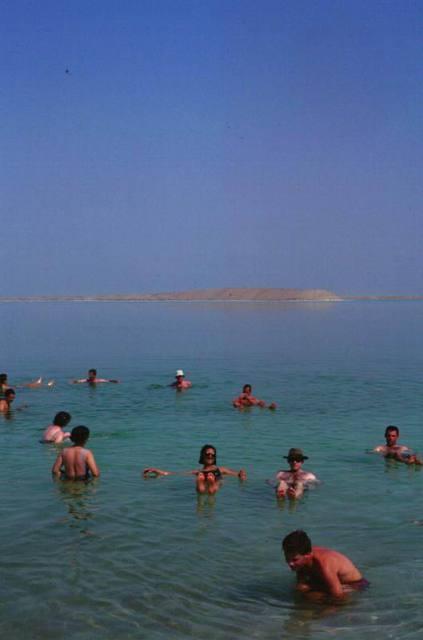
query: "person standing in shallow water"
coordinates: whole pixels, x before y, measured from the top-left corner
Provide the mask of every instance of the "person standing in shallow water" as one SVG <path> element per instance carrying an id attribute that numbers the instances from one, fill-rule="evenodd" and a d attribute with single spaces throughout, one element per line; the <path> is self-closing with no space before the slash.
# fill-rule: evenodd
<path id="1" fill-rule="evenodd" d="M 252 394 L 252 386 L 249 384 L 245 384 L 240 395 L 232 401 L 233 407 L 241 410 L 248 407 L 257 406 L 265 409 L 266 405 L 265 401 L 255 398 Z M 274 402 L 268 405 L 269 410 L 274 410 L 278 407 Z"/>
<path id="2" fill-rule="evenodd" d="M 301 530 L 295 530 L 285 537 L 282 543 L 282 547 L 286 561 L 291 570 L 296 572 L 297 578 L 296 590 L 302 593 L 310 600 L 320 602 L 329 596 L 337 600 L 343 600 L 347 594 L 356 591 L 360 591 L 368 587 L 369 583 L 350 559 L 341 553 L 327 548 L 312 546 L 311 541 L 307 534 Z"/>
<path id="3" fill-rule="evenodd" d="M 176 372 L 175 376 L 175 380 L 170 386 L 178 390 L 182 390 L 190 388 L 192 384 L 189 380 L 185 380 L 185 375 L 183 370 L 179 368 Z"/>
<path id="4" fill-rule="evenodd" d="M 74 384 L 87 383 L 93 385 L 100 383 L 119 383 L 119 380 L 113 379 L 109 379 L 97 378 L 97 369 L 89 369 L 88 371 L 87 378 L 81 379 L 76 379 L 71 382 Z"/>
<path id="5" fill-rule="evenodd" d="M 16 394 L 15 393 L 14 389 L 10 388 L 7 388 L 4 393 L 4 398 L 0 398 L 0 413 L 7 413 L 11 410 L 11 405 L 15 399 Z"/>
<path id="6" fill-rule="evenodd" d="M 303 462 L 308 459 L 299 448 L 291 448 L 285 457 L 289 463 L 290 469 L 285 471 L 279 471 L 276 475 L 276 494 L 278 498 L 283 498 L 287 497 L 291 499 L 295 499 L 300 498 L 303 494 L 305 489 L 318 482 L 317 477 L 312 473 L 302 469 Z"/>
<path id="7" fill-rule="evenodd" d="M 85 449 L 85 445 L 91 433 L 87 427 L 81 425 L 73 428 L 70 436 L 73 446 L 65 449 L 59 454 L 52 468 L 52 474 L 57 477 L 62 477 L 68 480 L 88 480 L 90 476 L 99 477 L 100 473 L 91 450 Z"/>
<path id="8" fill-rule="evenodd" d="M 379 445 L 373 449 L 374 452 L 382 454 L 385 458 L 399 461 L 409 465 L 415 464 L 416 465 L 422 465 L 423 463 L 419 456 L 413 453 L 407 446 L 398 444 L 399 434 L 399 428 L 393 425 L 386 426 L 385 433 L 386 445 Z"/>
<path id="9" fill-rule="evenodd" d="M 238 471 L 225 467 L 216 465 L 217 453 L 214 446 L 206 444 L 201 449 L 200 454 L 199 463 L 203 465 L 202 469 L 180 472 L 185 475 L 196 475 L 196 488 L 198 493 L 203 494 L 215 494 L 220 487 L 223 476 L 229 476 L 238 477 L 241 481 L 246 480 L 247 475 L 243 468 Z M 153 476 L 162 476 L 175 475 L 176 472 L 162 470 L 149 467 L 144 469 L 143 473 L 144 477 Z"/>
<path id="10" fill-rule="evenodd" d="M 70 438 L 70 432 L 64 432 L 63 429 L 71 420 L 71 416 L 68 412 L 60 411 L 55 416 L 52 424 L 47 427 L 44 432 L 42 442 L 46 443 L 50 443 L 59 444 L 66 438 Z"/>

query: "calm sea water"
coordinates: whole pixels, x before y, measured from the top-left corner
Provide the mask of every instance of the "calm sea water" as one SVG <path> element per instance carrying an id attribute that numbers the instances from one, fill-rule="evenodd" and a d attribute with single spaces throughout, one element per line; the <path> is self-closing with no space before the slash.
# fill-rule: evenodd
<path id="1" fill-rule="evenodd" d="M 386 424 L 398 424 L 403 442 L 423 452 L 422 430 L 423 304 L 418 302 L 356 302 L 332 304 L 78 303 L 16 303 L 0 305 L 3 330 L 1 370 L 15 383 L 40 376 L 58 380 L 54 389 L 19 389 L 15 405 L 28 404 L 9 419 L 0 416 L 2 463 L 0 467 L 1 521 L 0 635 L 18 640 L 59 638 L 86 639 L 280 639 L 420 638 L 423 628 L 422 471 L 386 462 L 364 451 L 382 442 Z M 296 528 L 305 528 L 315 544 L 332 547 L 349 555 L 372 584 L 369 590 L 352 598 L 347 605 L 330 609 L 311 605 L 293 597 L 294 577 L 282 561 L 279 546 L 284 535 Z M 85 423 L 93 431 L 89 444 L 103 473 L 99 481 L 86 484 L 52 482 L 50 471 L 57 450 L 37 443 L 44 428 L 59 409 L 72 412 L 72 426 Z M 215 498 L 196 496 L 192 478 L 181 476 L 143 480 L 139 471 L 151 465 L 174 470 L 196 469 L 199 450 L 204 443 L 216 445 L 220 464 L 247 468 L 248 482 L 228 478 Z M 302 447 L 309 458 L 307 466 L 323 483 L 296 504 L 279 505 L 265 481 L 286 464 L 282 457 L 291 446 Z M 280 404 L 277 412 L 254 410 L 239 414 L 229 402 L 247 381 L 257 396 Z M 101 376 L 121 379 L 122 384 L 92 387 L 69 385 L 70 378 L 83 377 L 89 367 L 97 367 Z M 181 366 L 195 386 L 181 395 L 166 387 Z"/>

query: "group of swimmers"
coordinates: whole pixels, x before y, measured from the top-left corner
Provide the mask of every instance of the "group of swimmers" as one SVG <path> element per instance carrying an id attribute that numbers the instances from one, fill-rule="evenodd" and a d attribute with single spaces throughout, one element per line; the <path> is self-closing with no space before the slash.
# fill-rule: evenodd
<path id="1" fill-rule="evenodd" d="M 335 600 L 343 600 L 349 592 L 365 589 L 369 584 L 349 558 L 337 551 L 312 545 L 309 536 L 302 530 L 296 530 L 287 535 L 282 542 L 282 549 L 288 566 L 296 573 L 297 579 L 296 589 L 312 601 L 318 602 L 329 597 Z M 52 424 L 44 430 L 42 443 L 62 444 L 68 438 L 74 446 L 62 448 L 57 457 L 52 468 L 52 476 L 74 481 L 100 477 L 100 472 L 92 452 L 85 447 L 90 434 L 88 427 L 80 425 L 69 431 L 64 430 L 72 418 L 67 411 L 60 411 L 55 416 Z M 150 467 L 143 469 L 144 478 L 182 474 L 195 476 L 196 491 L 200 494 L 214 495 L 218 491 L 225 476 L 236 477 L 242 482 L 248 477 L 244 469 L 237 470 L 217 465 L 217 451 L 213 445 L 206 444 L 201 448 L 199 459 L 200 469 L 178 472 Z M 308 458 L 300 448 L 292 447 L 285 458 L 290 468 L 276 472 L 274 485 L 277 498 L 295 500 L 300 499 L 305 490 L 318 483 L 318 478 L 312 473 L 303 469 L 303 464 Z M 390 424 L 385 430 L 386 444 L 375 447 L 373 451 L 387 458 L 410 465 L 423 465 L 421 459 L 406 446 L 398 444 L 399 428 Z M 233 406 L 240 410 L 256 406 L 276 410 L 275 403 L 268 404 L 252 396 L 252 385 L 246 384 L 240 395 L 233 400 Z M 14 397 L 14 390 L 7 385 L 7 374 L 0 374 L 0 411 L 4 411 L 2 403 L 9 409 Z M 93 385 L 100 383 L 119 383 L 116 379 L 98 378 L 96 369 L 90 369 L 86 378 L 72 380 L 73 384 L 82 383 Z M 189 389 L 193 384 L 186 379 L 182 369 L 177 369 L 174 382 L 169 385 L 179 391 Z M 42 386 L 41 379 L 24 385 L 29 387 Z"/>

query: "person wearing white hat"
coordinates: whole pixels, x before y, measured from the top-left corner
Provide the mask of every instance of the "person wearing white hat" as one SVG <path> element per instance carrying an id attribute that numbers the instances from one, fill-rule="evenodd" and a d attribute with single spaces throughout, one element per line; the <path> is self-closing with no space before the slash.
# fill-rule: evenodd
<path id="1" fill-rule="evenodd" d="M 185 375 L 183 370 L 179 368 L 176 372 L 175 376 L 175 380 L 170 386 L 177 389 L 177 390 L 181 390 L 189 388 L 193 385 L 192 384 L 189 380 L 185 380 Z"/>

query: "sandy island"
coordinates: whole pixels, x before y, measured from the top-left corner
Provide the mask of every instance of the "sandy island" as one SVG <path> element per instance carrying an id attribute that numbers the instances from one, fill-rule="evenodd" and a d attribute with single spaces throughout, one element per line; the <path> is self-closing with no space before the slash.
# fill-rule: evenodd
<path id="1" fill-rule="evenodd" d="M 145 294 L 121 294 L 78 296 L 34 296 L 0 297 L 0 301 L 4 302 L 13 301 L 140 301 L 320 301 L 330 302 L 343 300 L 342 298 L 329 291 L 321 289 L 264 288 L 214 288 L 212 289 L 201 289 L 188 291 Z"/>
<path id="2" fill-rule="evenodd" d="M 372 301 L 423 300 L 423 295 L 375 295 L 353 296 L 349 295 L 341 296 L 325 289 L 264 288 L 212 288 L 175 292 L 140 294 L 76 295 L 17 296 L 0 296 L 0 302 L 69 302 L 73 301 L 86 302 L 90 301 L 107 302 L 155 302 L 160 301 L 164 302 L 177 301 L 183 302 L 206 301 L 212 302 L 225 301 L 239 302 L 246 301 L 265 301 L 330 302 L 357 301 L 361 300 Z"/>

